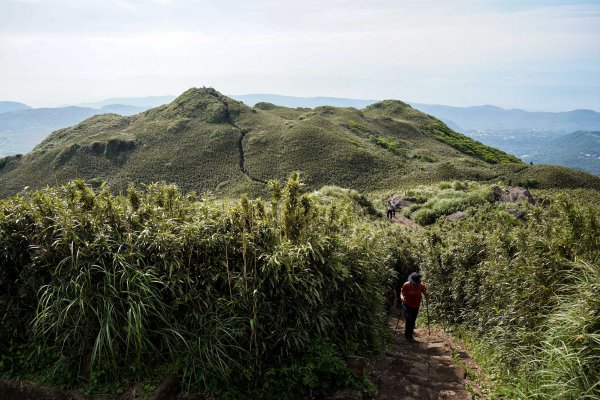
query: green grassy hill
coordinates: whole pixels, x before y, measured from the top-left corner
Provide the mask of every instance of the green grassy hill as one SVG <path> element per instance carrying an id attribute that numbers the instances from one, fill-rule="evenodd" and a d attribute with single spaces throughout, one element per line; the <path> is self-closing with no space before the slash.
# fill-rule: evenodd
<path id="1" fill-rule="evenodd" d="M 363 109 L 324 107 L 290 109 L 262 102 L 251 108 L 210 88 L 192 88 L 170 103 L 127 118 L 112 113 L 95 116 L 75 126 L 54 132 L 31 152 L 23 156 L 0 159 L 0 197 L 15 193 L 27 186 L 32 188 L 59 183 L 79 177 L 98 185 L 105 181 L 113 191 L 122 191 L 130 182 L 141 183 L 164 181 L 176 183 L 185 191 L 210 191 L 220 195 L 235 195 L 246 192 L 255 194 L 264 193 L 267 179 L 285 179 L 292 171 L 301 171 L 308 187 L 314 189 L 330 184 L 366 191 L 405 184 L 461 179 L 484 181 L 510 180 L 516 183 L 535 182 L 538 187 L 566 186 L 571 187 L 586 186 L 600 188 L 600 179 L 570 169 L 551 167 L 529 167 L 514 157 L 455 132 L 438 120 L 400 101 L 387 100 L 373 104 Z"/>

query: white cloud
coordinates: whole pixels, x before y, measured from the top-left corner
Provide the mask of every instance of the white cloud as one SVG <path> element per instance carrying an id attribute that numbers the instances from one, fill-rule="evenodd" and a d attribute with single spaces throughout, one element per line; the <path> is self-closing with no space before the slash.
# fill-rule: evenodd
<path id="1" fill-rule="evenodd" d="M 490 99 L 510 103 L 510 92 L 514 93 L 514 103 L 535 103 L 549 92 L 532 87 L 524 97 L 520 86 L 533 82 L 546 88 L 558 84 L 572 89 L 572 95 L 562 100 L 564 108 L 599 107 L 600 100 L 580 88 L 599 85 L 593 74 L 600 69 L 600 4 L 531 1 L 492 3 L 475 0 L 449 2 L 435 1 L 273 1 L 109 0 L 46 0 L 0 0 L 0 99 L 10 98 L 33 102 L 45 96 L 63 104 L 83 96 L 91 100 L 102 97 L 108 88 L 119 90 L 106 96 L 174 93 L 187 86 L 210 83 L 225 92 L 236 93 L 267 91 L 303 95 L 332 95 L 375 98 L 394 97 L 419 101 L 455 103 L 480 100 L 476 90 L 485 90 Z M 574 69 L 590 71 L 577 77 L 568 77 Z M 56 89 L 73 86 L 72 90 Z M 35 81 L 35 89 L 28 88 Z"/>

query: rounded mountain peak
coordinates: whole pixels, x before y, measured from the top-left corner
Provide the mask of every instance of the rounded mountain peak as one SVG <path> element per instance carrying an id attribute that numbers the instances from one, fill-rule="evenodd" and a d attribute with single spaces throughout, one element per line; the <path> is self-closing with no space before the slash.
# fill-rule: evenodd
<path id="1" fill-rule="evenodd" d="M 227 122 L 232 115 L 237 115 L 240 111 L 240 107 L 244 107 L 242 103 L 225 96 L 213 88 L 201 87 L 203 88 L 190 88 L 165 107 L 161 114 L 166 117 L 173 118 L 181 117 L 186 118 L 202 119 L 210 123 L 222 123 Z"/>
<path id="2" fill-rule="evenodd" d="M 375 109 L 384 110 L 391 113 L 402 111 L 408 108 L 413 108 L 408 104 L 399 100 L 383 100 L 378 102 L 377 102 L 366 107 L 368 109 Z"/>
<path id="3" fill-rule="evenodd" d="M 408 104 L 399 100 L 384 100 L 367 106 L 363 111 L 369 114 L 402 119 L 415 123 L 427 125 L 435 120 L 424 113 L 415 109 Z"/>

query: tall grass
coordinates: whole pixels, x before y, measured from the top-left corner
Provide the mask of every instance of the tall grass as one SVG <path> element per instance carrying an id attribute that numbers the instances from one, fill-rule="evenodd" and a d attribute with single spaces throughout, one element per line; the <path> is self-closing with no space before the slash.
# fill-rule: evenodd
<path id="1" fill-rule="evenodd" d="M 497 362 L 503 393 L 510 398 L 535 398 L 578 399 L 597 398 L 600 394 L 599 375 L 600 291 L 600 226 L 597 214 L 590 209 L 577 205 L 562 196 L 548 206 L 522 206 L 527 221 L 516 220 L 500 209 L 489 206 L 480 210 L 473 217 L 449 226 L 440 225 L 428 233 L 422 249 L 424 269 L 431 288 L 433 311 L 437 318 L 452 327 L 458 327 L 484 343 Z"/>
<path id="2" fill-rule="evenodd" d="M 274 384 L 269 377 L 300 367 L 317 377 L 347 355 L 371 353 L 382 348 L 386 333 L 382 296 L 393 273 L 388 244 L 382 236 L 373 234 L 372 227 L 354 219 L 343 203 L 325 207 L 304 192 L 298 175 L 293 175 L 284 186 L 273 181 L 271 203 L 244 198 L 230 204 L 183 194 L 174 186 L 151 185 L 140 191 L 131 187 L 125 196 L 113 196 L 105 190 L 95 192 L 81 181 L 0 202 L 0 245 L 4 251 L 0 263 L 0 312 L 3 317 L 0 340 L 3 351 L 14 351 L 18 343 L 38 346 L 47 357 L 34 364 L 39 368 L 60 374 L 67 370 L 78 372 L 66 384 L 146 378 L 161 365 L 180 373 L 187 385 L 212 394 L 225 389 L 240 396 L 248 392 L 266 398 L 277 395 L 266 389 Z M 325 383 L 320 379 L 306 380 L 289 389 L 296 395 Z M 320 354 L 319 348 L 330 349 L 330 361 L 317 363 L 303 354 Z M 50 379 L 65 381 L 51 372 Z"/>
<path id="3" fill-rule="evenodd" d="M 386 339 L 384 295 L 397 275 L 401 280 L 419 268 L 431 290 L 431 313 L 447 326 L 459 328 L 486 345 L 500 371 L 502 394 L 514 398 L 594 399 L 599 397 L 600 343 L 600 222 L 597 211 L 559 195 L 549 203 L 518 205 L 526 220 L 516 219 L 492 202 L 490 186 L 444 182 L 435 187 L 418 187 L 406 192 L 421 208 L 445 214 L 457 205 L 471 207 L 471 216 L 452 224 L 435 224 L 418 234 L 372 218 L 376 213 L 371 203 L 355 191 L 331 187 L 306 195 L 297 173 L 285 183 L 270 182 L 271 199 L 222 201 L 180 192 L 174 185 L 149 185 L 115 197 L 104 188 L 95 191 L 80 181 L 0 201 L 0 373 L 42 373 L 51 381 L 70 385 L 147 379 L 159 370 L 179 373 L 187 386 L 221 398 L 294 398 L 319 389 L 353 384 L 343 359 L 349 355 L 366 355 L 381 350 Z"/>
<path id="4" fill-rule="evenodd" d="M 565 280 L 569 283 L 560 288 L 557 311 L 553 312 L 545 325 L 546 330 L 539 352 L 530 367 L 538 384 L 531 392 L 532 397 L 543 399 L 592 399 L 600 397 L 600 268 L 596 265 L 578 261 L 576 267 L 566 273 Z"/>

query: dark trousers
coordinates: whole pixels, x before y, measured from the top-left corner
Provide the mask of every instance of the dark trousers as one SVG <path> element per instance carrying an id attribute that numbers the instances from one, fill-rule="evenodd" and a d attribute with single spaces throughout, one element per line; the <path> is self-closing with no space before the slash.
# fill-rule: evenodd
<path id="1" fill-rule="evenodd" d="M 418 308 L 409 307 L 403 304 L 403 308 L 405 315 L 405 338 L 409 339 L 413 338 L 414 328 L 415 330 L 415 325 L 419 310 Z"/>

